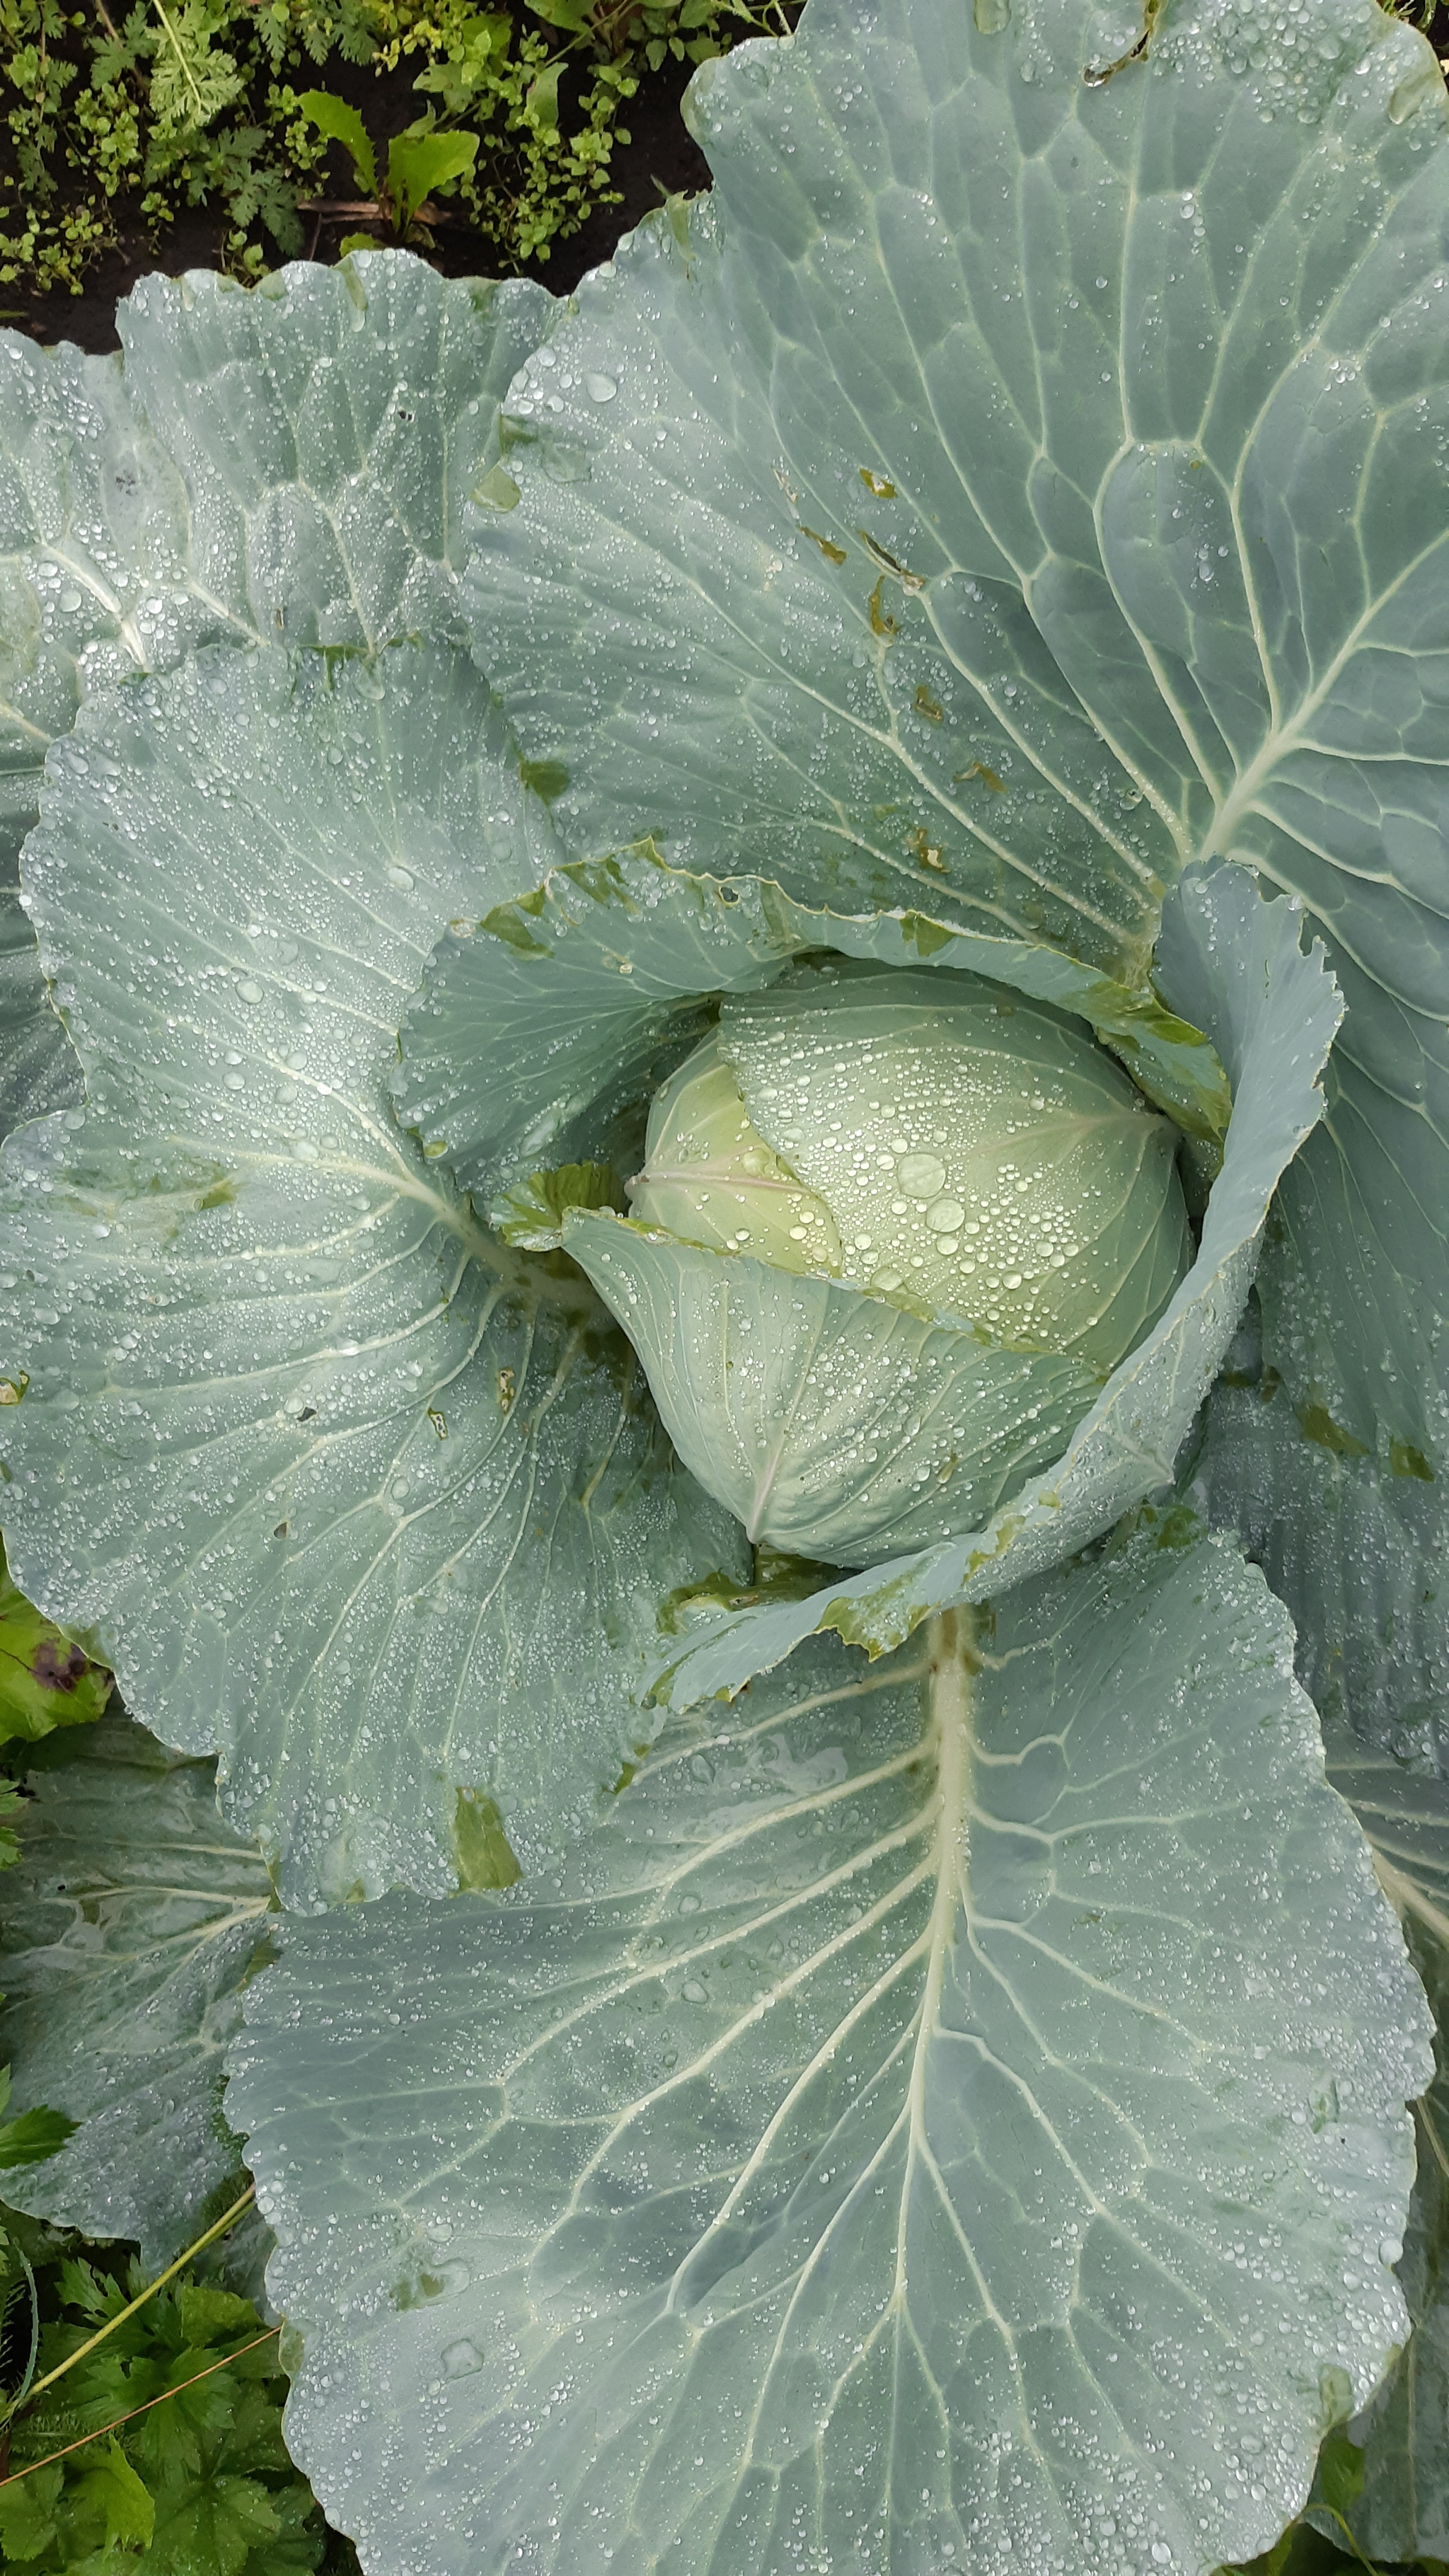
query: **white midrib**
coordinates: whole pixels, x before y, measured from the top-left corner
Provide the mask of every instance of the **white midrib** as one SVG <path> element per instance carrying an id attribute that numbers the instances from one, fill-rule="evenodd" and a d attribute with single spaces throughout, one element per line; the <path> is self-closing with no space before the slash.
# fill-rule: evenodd
<path id="1" fill-rule="evenodd" d="M 928 1631 L 930 1734 L 936 1761 L 938 1806 L 933 1853 L 936 1885 L 926 1944 L 926 1969 L 907 2100 L 907 2169 L 901 2188 L 901 2222 L 898 2230 L 895 2293 L 898 2304 L 907 2298 L 905 2216 L 911 2201 L 911 2167 L 919 2160 L 931 2162 L 925 2115 L 926 2073 L 939 2019 L 940 2000 L 953 1938 L 965 1871 L 965 1834 L 972 1775 L 971 1670 L 963 1627 L 971 1614 L 947 1609 L 933 1617 Z"/>
<path id="2" fill-rule="evenodd" d="M 692 1187 L 708 1183 L 730 1188 L 739 1193 L 771 1193 L 796 1197 L 808 1194 L 804 1184 L 791 1177 L 780 1178 L 747 1172 L 730 1163 L 690 1162 L 678 1166 L 662 1164 L 648 1166 L 638 1177 L 640 1183 L 652 1187 L 668 1183 Z M 632 1192 L 637 1184 L 631 1182 L 628 1186 Z"/>
<path id="3" fill-rule="evenodd" d="M 1315 685 L 1293 711 L 1291 717 L 1274 725 L 1262 747 L 1218 808 L 1211 828 L 1195 857 L 1202 865 L 1215 856 L 1231 856 L 1231 844 L 1244 817 L 1256 808 L 1260 790 L 1288 754 L 1300 747 L 1376 620 L 1425 559 L 1417 554 L 1380 593 L 1367 603 Z"/>

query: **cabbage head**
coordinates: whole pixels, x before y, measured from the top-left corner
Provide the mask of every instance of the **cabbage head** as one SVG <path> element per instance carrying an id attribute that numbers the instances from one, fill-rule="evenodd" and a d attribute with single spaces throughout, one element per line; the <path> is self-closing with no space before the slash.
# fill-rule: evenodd
<path id="1" fill-rule="evenodd" d="M 1449 2563 L 1444 2049 L 1449 1978 L 1449 1303 L 1449 377 L 1449 102 L 1426 39 L 1367 0 L 808 0 L 796 29 L 701 66 L 687 104 L 714 186 L 651 217 L 570 297 L 437 275 L 401 252 L 138 288 L 111 361 L 0 334 L 0 1493 L 6 1567 L 55 1666 L 115 1673 L 107 1718 L 46 1734 L 0 1919 L 13 2103 L 76 2123 L 58 2153 L 5 2177 L 16 2207 L 171 2258 L 254 2175 L 253 2253 L 287 2332 L 290 2449 L 374 2576 L 1193 2576 L 1270 2557 L 1305 2509 L 1375 2563 Z"/>
<path id="2" fill-rule="evenodd" d="M 979 978 L 945 994 L 936 979 L 879 969 L 847 977 L 815 966 L 732 1006 L 653 1099 L 641 1173 L 626 1184 L 634 1222 L 787 1271 L 837 1279 L 861 1295 L 964 1330 L 986 1358 L 984 1400 L 1002 1404 L 1001 1354 L 1021 1353 L 1022 1412 L 1054 1455 L 1112 1371 L 1158 1319 L 1191 1263 L 1192 1243 L 1175 1158 L 1179 1137 L 1086 1031 Z M 971 1483 L 957 1474 L 956 1425 L 913 1415 L 909 1375 L 888 1431 L 869 1364 L 855 1392 L 864 1434 L 857 1526 L 830 1528 L 829 1552 L 856 1563 L 890 1551 L 890 1505 L 881 1519 L 872 1467 L 888 1443 L 892 1489 L 904 1460 L 913 1483 L 938 1498 L 943 1536 L 1004 1498 L 999 1477 Z M 799 1410 L 772 1387 L 773 1437 L 767 1437 L 758 1492 L 742 1515 L 750 1539 L 807 1556 L 822 1553 L 807 1496 L 795 1492 L 788 1433 Z M 1043 1418 L 1034 1359 L 1048 1354 L 1081 1362 Z M 661 1410 L 681 1453 L 710 1490 L 712 1448 L 672 1418 L 666 1394 Z M 652 1384 L 668 1388 L 645 1343 L 639 1348 Z M 765 1346 L 756 1355 L 768 1381 L 774 1354 Z"/>

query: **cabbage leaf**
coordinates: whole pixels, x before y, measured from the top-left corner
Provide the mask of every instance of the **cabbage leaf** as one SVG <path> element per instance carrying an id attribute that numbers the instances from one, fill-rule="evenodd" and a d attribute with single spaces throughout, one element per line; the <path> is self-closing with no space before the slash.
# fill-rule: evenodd
<path id="1" fill-rule="evenodd" d="M 372 2564 L 481 2576 L 523 2560 L 544 2576 L 588 2565 L 758 2571 L 957 2564 L 990 2576 L 1065 2563 L 1088 2576 L 1253 2556 L 1302 2503 L 1318 2441 L 1349 2391 L 1369 2388 L 1403 2325 L 1391 2262 L 1411 2156 L 1403 2099 L 1425 2079 L 1424 2005 L 1350 1815 L 1324 1783 L 1313 1710 L 1293 1680 L 1287 1619 L 1233 1549 L 1156 1519 L 1109 1554 L 1016 1587 L 989 1614 L 952 1611 L 877 1666 L 824 1638 L 736 1705 L 676 1721 L 580 1853 L 567 1891 L 429 1905 L 404 1896 L 285 1928 L 281 1964 L 250 1989 L 227 2096 L 280 2242 L 269 2281 L 301 2341 L 287 2428 L 295 2455 Z"/>
<path id="2" fill-rule="evenodd" d="M 634 1356 L 576 1271 L 509 1251 L 393 1120 L 388 1088 L 397 1027 L 442 924 L 544 870 L 555 853 L 548 821 L 466 656 L 445 647 L 402 646 L 378 661 L 210 649 L 167 678 L 91 701 L 51 760 L 46 819 L 26 846 L 27 885 L 48 973 L 87 1073 L 87 1105 L 19 1129 L 4 1149 L 4 1369 L 26 1394 L 0 1417 L 7 1543 L 19 1585 L 113 1667 L 130 1706 L 178 1750 L 219 1753 L 226 1814 L 261 1841 L 290 1903 L 411 1883 L 437 1892 L 543 1862 L 583 1822 L 642 1730 L 631 1696 L 653 1652 L 657 1595 L 746 1557 L 728 1519 L 678 1467 L 648 1403 Z"/>
<path id="3" fill-rule="evenodd" d="M 1449 1208 L 1449 985 L 1442 722 L 1449 629 L 1449 516 L 1442 474 L 1447 100 L 1428 45 L 1366 0 L 1317 0 L 1298 18 L 1269 19 L 1233 0 L 1149 12 L 1053 0 L 945 11 L 933 0 L 814 0 L 792 42 L 742 47 L 695 80 L 688 111 L 715 178 L 710 198 L 643 225 L 582 288 L 510 389 L 503 428 L 517 506 L 478 512 L 466 587 L 479 651 L 530 755 L 563 782 L 552 811 L 569 846 L 596 851 L 651 833 L 672 863 L 726 873 L 764 864 L 795 898 L 843 910 L 910 908 L 1052 943 L 1134 987 L 1153 948 L 1163 891 L 1189 863 L 1232 858 L 1305 904 L 1348 1002 L 1321 1127 L 1283 1184 L 1264 1285 L 1267 1356 L 1289 1391 L 1241 1491 L 1282 1484 L 1291 1550 L 1312 1548 L 1295 1507 L 1299 1415 L 1368 1453 L 1384 1481 L 1449 1469 L 1445 1213 Z M 1328 1660 L 1337 1607 L 1315 1574 L 1287 1599 Z M 1218 1469 L 1224 1522 L 1235 1518 L 1235 1471 Z"/>
<path id="4" fill-rule="evenodd" d="M 137 2239 L 148 2274 L 167 2266 L 241 2191 L 242 2150 L 221 2116 L 223 2051 L 240 2022 L 240 1990 L 264 1957 L 275 1899 L 266 1868 L 251 1839 L 230 1833 L 216 1814 L 213 1762 L 177 1757 L 124 1717 L 110 1716 L 68 1740 L 28 1777 L 17 1864 L 0 1883 L 0 1981 L 5 1995 L 4 2036 L 16 2103 L 52 2102 L 80 2125 L 58 2156 L 5 2178 L 10 2206 L 93 2237 Z"/>
<path id="5" fill-rule="evenodd" d="M 46 746 L 65 735 L 85 694 L 137 671 L 164 671 L 205 640 L 374 648 L 409 631 L 456 636 L 465 505 L 498 453 L 498 403 L 517 364 L 542 331 L 551 299 L 534 284 L 447 280 L 400 252 L 356 254 L 332 271 L 298 262 L 248 294 L 216 272 L 144 279 L 117 311 L 122 355 L 101 359 L 0 331 L 0 928 L 0 1132 L 80 1096 L 79 1075 L 46 998 L 14 891 L 19 845 L 35 818 Z"/>

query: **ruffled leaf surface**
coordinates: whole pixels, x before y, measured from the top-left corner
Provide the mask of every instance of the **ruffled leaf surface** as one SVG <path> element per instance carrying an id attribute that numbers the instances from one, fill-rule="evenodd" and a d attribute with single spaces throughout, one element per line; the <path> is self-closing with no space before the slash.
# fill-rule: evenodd
<path id="1" fill-rule="evenodd" d="M 0 333 L 0 405 L 6 431 L 0 463 L 0 884 L 13 881 L 13 854 L 31 822 L 46 745 L 69 731 L 80 698 L 102 682 L 172 666 L 188 648 L 212 639 L 374 647 L 405 632 L 453 633 L 466 497 L 497 452 L 497 405 L 512 373 L 543 330 L 552 300 L 534 284 L 449 280 L 401 251 L 358 254 L 333 269 L 298 262 L 248 292 L 213 271 L 145 278 L 118 310 L 119 358 L 86 357 L 68 343 L 44 352 L 18 333 Z"/>
<path id="2" fill-rule="evenodd" d="M 0 1133 L 81 1098 L 80 1072 L 44 990 L 33 935 L 14 893 L 19 844 L 34 821 L 46 745 L 66 733 L 86 692 L 138 670 L 163 671 L 203 640 L 374 647 L 400 633 L 456 634 L 466 498 L 498 452 L 497 403 L 519 361 L 543 331 L 552 300 L 534 284 L 449 280 L 401 251 L 359 254 L 331 270 L 299 262 L 248 293 L 215 272 L 145 278 L 117 310 L 123 355 L 101 359 L 0 331 L 0 1010 Z"/>
<path id="3" fill-rule="evenodd" d="M 60 2154 L 23 2173 L 7 2175 L 4 2196 L 15 2209 L 96 2238 L 136 2239 L 150 2274 L 170 2263 L 241 2190 L 241 2151 L 222 2114 L 222 2051 L 240 2023 L 240 1991 L 264 1955 L 275 1898 L 265 1865 L 253 1845 L 228 1829 L 217 1812 L 214 1763 L 170 1755 L 141 1728 L 118 1716 L 87 1730 L 30 1775 L 18 1863 L 0 1883 L 0 2053 L 11 2061 L 14 2102 L 52 2104 L 80 2125 Z"/>
<path id="4" fill-rule="evenodd" d="M 77 1104 L 84 1093 L 79 1063 L 67 1041 L 62 1024 L 48 1001 L 32 927 L 22 909 L 17 888 L 0 884 L 0 1139 L 25 1121 Z"/>
<path id="5" fill-rule="evenodd" d="M 1398 2270 L 1413 2321 L 1413 2332 L 1387 2380 L 1350 2430 L 1363 2449 L 1363 2484 L 1350 2512 L 1352 2534 L 1360 2550 L 1373 2561 L 1442 2561 L 1449 2550 L 1449 2328 L 1449 2089 L 1444 2032 L 1449 2025 L 1449 1954 L 1442 1940 L 1417 1923 L 1411 1927 L 1411 1951 L 1423 1975 L 1437 2021 L 1435 2081 L 1414 2108 L 1418 2150 L 1417 2175 Z"/>
<path id="6" fill-rule="evenodd" d="M 658 1595 L 743 1560 L 737 1534 L 673 1460 L 626 1344 L 575 1270 L 507 1250 L 393 1119 L 388 1087 L 397 1027 L 441 927 L 540 875 L 556 854 L 547 820 L 465 655 L 403 646 L 380 662 L 216 650 L 165 679 L 91 702 L 52 762 L 47 818 L 25 859 L 43 956 L 86 1070 L 89 1105 L 22 1129 L 8 1144 L 2 1224 L 12 1276 L 0 1373 L 31 1382 L 0 1428 L 7 1537 L 17 1582 L 113 1666 L 133 1712 L 179 1750 L 220 1753 L 223 1803 L 236 1828 L 259 1835 L 288 1901 L 496 1879 L 497 1852 L 477 1823 L 491 1805 L 525 1868 L 566 1844 L 643 1730 L 629 1698 L 653 1650 Z"/>

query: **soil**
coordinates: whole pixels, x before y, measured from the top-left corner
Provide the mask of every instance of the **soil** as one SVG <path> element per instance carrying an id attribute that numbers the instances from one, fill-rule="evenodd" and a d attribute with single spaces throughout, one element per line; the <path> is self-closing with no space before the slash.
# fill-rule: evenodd
<path id="1" fill-rule="evenodd" d="M 490 237 L 456 223 L 440 225 L 425 256 L 445 275 L 531 275 L 557 294 L 568 294 L 587 271 L 607 258 L 618 240 L 669 194 L 697 194 L 711 184 L 708 164 L 683 125 L 679 104 L 693 67 L 672 61 L 645 78 L 622 118 L 632 138 L 613 155 L 613 184 L 622 191 L 622 203 L 597 207 L 576 235 L 552 246 L 548 259 L 503 263 Z M 140 219 L 137 206 L 117 203 L 118 244 L 88 272 L 83 293 L 32 297 L 0 318 L 46 344 L 65 338 L 97 354 L 118 348 L 115 306 L 143 274 L 219 266 L 223 225 L 221 216 L 198 208 L 154 238 Z M 365 111 L 369 130 L 385 141 L 415 118 L 418 105 L 411 63 L 383 77 L 332 56 L 325 71 L 329 87 Z M 1449 74 L 1449 0 L 1409 0 L 1402 13 L 1424 28 Z M 358 228 L 355 216 L 341 215 L 318 222 L 307 254 L 330 262 L 342 234 Z M 340 146 L 331 147 L 324 193 L 348 198 L 356 183 Z M 796 0 L 784 0 L 788 16 L 797 16 Z"/>
<path id="2" fill-rule="evenodd" d="M 587 271 L 607 258 L 618 240 L 671 193 L 696 194 L 710 185 L 709 167 L 683 125 L 678 106 L 693 66 L 671 63 L 645 79 L 623 114 L 631 143 L 616 147 L 612 168 L 624 202 L 596 208 L 576 235 L 552 246 L 549 259 L 501 265 L 496 247 L 487 236 L 458 224 L 440 225 L 426 257 L 444 274 L 494 276 L 501 273 L 531 275 L 557 294 L 569 293 Z M 118 348 L 115 307 L 141 276 L 160 270 L 170 275 L 219 265 L 223 222 L 203 208 L 188 213 L 154 238 L 133 208 L 117 204 L 118 244 L 87 273 L 83 293 L 36 296 L 7 310 L 4 321 L 46 345 L 64 339 L 97 354 Z M 333 59 L 327 65 L 328 86 L 366 110 L 370 131 L 387 139 L 417 115 L 412 65 L 390 78 Z M 358 229 L 355 216 L 337 216 L 318 223 L 307 252 L 324 261 L 334 260 L 340 235 Z M 325 194 L 350 197 L 355 183 L 341 147 L 331 147 Z"/>

